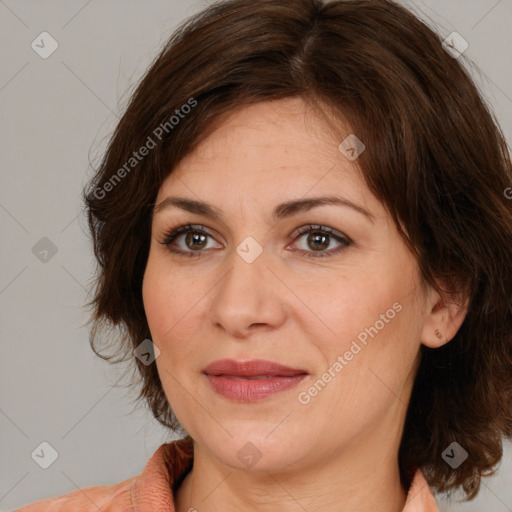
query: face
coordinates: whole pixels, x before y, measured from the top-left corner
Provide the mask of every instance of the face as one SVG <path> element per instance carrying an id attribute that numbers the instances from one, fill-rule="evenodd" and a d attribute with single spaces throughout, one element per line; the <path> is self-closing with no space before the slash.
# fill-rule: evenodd
<path id="1" fill-rule="evenodd" d="M 365 453 L 372 458 L 384 446 L 397 448 L 420 345 L 420 335 L 428 305 L 415 262 L 382 204 L 371 194 L 353 162 L 337 148 L 341 141 L 351 133 L 348 127 L 337 139 L 298 97 L 290 99 L 259 103 L 236 111 L 176 167 L 160 187 L 156 205 L 173 196 L 210 204 L 218 215 L 166 202 L 153 215 L 151 246 L 143 283 L 143 300 L 153 342 L 161 350 L 156 362 L 164 391 L 177 418 L 196 443 L 217 460 L 234 468 L 247 467 L 240 454 L 249 449 L 260 455 L 253 468 L 269 470 L 307 467 L 342 453 Z M 264 396 L 255 394 L 237 399 L 217 392 L 203 371 L 210 363 L 223 359 L 239 361 L 266 360 L 307 372 L 290 387 Z M 339 198 L 338 204 L 303 203 L 301 207 L 275 209 L 284 203 L 329 196 Z M 191 224 L 192 230 L 168 237 L 177 228 Z"/>

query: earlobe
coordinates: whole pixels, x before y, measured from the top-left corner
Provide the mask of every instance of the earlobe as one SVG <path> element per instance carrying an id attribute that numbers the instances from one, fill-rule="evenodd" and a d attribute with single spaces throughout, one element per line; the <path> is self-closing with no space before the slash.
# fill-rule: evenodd
<path id="1" fill-rule="evenodd" d="M 465 318 L 469 301 L 469 297 L 465 298 L 462 305 L 458 300 L 450 302 L 436 292 L 432 292 L 430 306 L 430 311 L 425 319 L 421 336 L 421 342 L 426 346 L 430 348 L 439 348 L 452 340 L 460 328 Z"/>
<path id="2" fill-rule="evenodd" d="M 443 345 L 444 344 L 448 342 L 448 341 L 445 336 L 444 338 L 443 336 L 439 330 L 440 329 L 436 329 L 435 332 L 436 337 L 440 340 L 442 340 Z"/>

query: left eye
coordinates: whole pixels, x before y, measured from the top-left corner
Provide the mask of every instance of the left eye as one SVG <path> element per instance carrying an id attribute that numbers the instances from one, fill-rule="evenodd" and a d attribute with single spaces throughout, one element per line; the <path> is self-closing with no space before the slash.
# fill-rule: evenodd
<path id="1" fill-rule="evenodd" d="M 309 247 L 313 247 L 314 251 L 309 251 L 306 249 L 299 249 L 299 251 L 303 253 L 308 257 L 329 257 L 337 253 L 351 245 L 352 241 L 344 235 L 336 232 L 330 228 L 318 225 L 314 226 L 310 225 L 300 229 L 298 235 L 298 239 L 302 238 L 306 235 L 308 235 L 305 239 Z M 329 251 L 325 252 L 326 248 L 331 244 L 333 238 L 339 245 L 338 247 Z"/>
<path id="2" fill-rule="evenodd" d="M 342 233 L 336 232 L 330 228 L 319 225 L 310 225 L 299 229 L 295 236 L 294 244 L 299 240 L 307 235 L 305 239 L 309 247 L 314 249 L 312 251 L 305 249 L 296 249 L 301 253 L 308 257 L 318 258 L 319 257 L 329 257 L 337 253 L 351 245 L 352 241 Z M 206 248 L 208 237 L 212 238 L 210 234 L 201 226 L 193 226 L 189 224 L 179 227 L 166 234 L 161 244 L 166 246 L 173 253 L 191 257 L 200 256 L 202 249 Z M 326 251 L 331 244 L 333 240 L 340 244 L 336 248 Z M 183 237 L 185 248 L 179 247 L 177 242 Z M 195 245 L 195 248 L 190 248 Z"/>

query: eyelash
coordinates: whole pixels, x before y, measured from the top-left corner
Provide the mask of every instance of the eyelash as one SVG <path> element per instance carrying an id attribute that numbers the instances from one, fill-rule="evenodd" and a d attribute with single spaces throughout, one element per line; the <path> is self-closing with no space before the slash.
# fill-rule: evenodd
<path id="1" fill-rule="evenodd" d="M 295 239 L 299 238 L 303 235 L 313 233 L 323 234 L 333 238 L 342 245 L 327 252 L 322 252 L 298 250 L 298 252 L 310 258 L 320 258 L 331 257 L 337 254 L 341 251 L 353 244 L 352 240 L 342 234 L 336 235 L 334 230 L 325 226 L 317 225 L 308 225 L 298 229 Z M 184 251 L 175 248 L 171 245 L 180 235 L 188 233 L 194 233 L 212 237 L 202 226 L 194 227 L 190 224 L 186 224 L 172 229 L 165 234 L 163 240 L 159 242 L 168 248 L 169 251 L 175 254 L 186 257 L 200 257 L 202 251 Z"/>

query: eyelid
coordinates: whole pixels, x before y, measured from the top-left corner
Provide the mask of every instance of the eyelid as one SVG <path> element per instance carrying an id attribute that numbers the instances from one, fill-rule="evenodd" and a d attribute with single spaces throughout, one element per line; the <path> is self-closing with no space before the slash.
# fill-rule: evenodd
<path id="1" fill-rule="evenodd" d="M 333 256 L 345 248 L 353 245 L 352 239 L 343 233 L 323 224 L 307 224 L 296 229 L 290 236 L 293 239 L 291 243 L 293 244 L 305 234 L 319 232 L 335 239 L 340 245 L 339 247 L 325 251 L 309 251 L 302 249 L 296 249 L 295 251 L 308 257 L 316 258 L 329 257 Z M 194 250 L 184 250 L 171 248 L 171 244 L 177 239 L 183 235 L 191 232 L 200 233 L 215 240 L 218 243 L 213 235 L 208 231 L 211 229 L 206 227 L 202 224 L 181 223 L 174 227 L 167 229 L 163 236 L 163 240 L 158 242 L 167 247 L 169 251 L 179 255 L 199 257 L 205 250 L 192 251 Z M 290 247 L 289 243 L 286 248 Z"/>
<path id="2" fill-rule="evenodd" d="M 159 241 L 162 245 L 167 245 L 169 244 L 180 236 L 187 233 L 192 232 L 200 233 L 210 237 L 210 238 L 215 239 L 215 238 L 211 231 L 216 231 L 211 229 L 204 226 L 203 224 L 180 223 L 173 227 L 166 229 L 162 235 L 163 239 Z"/>
<path id="3" fill-rule="evenodd" d="M 345 234 L 326 225 L 320 224 L 307 224 L 309 225 L 302 226 L 298 228 L 292 233 L 291 237 L 295 239 L 297 237 L 307 233 L 321 231 L 319 232 L 324 232 L 334 237 L 335 238 L 345 240 L 351 244 L 353 243 L 352 239 Z"/>

